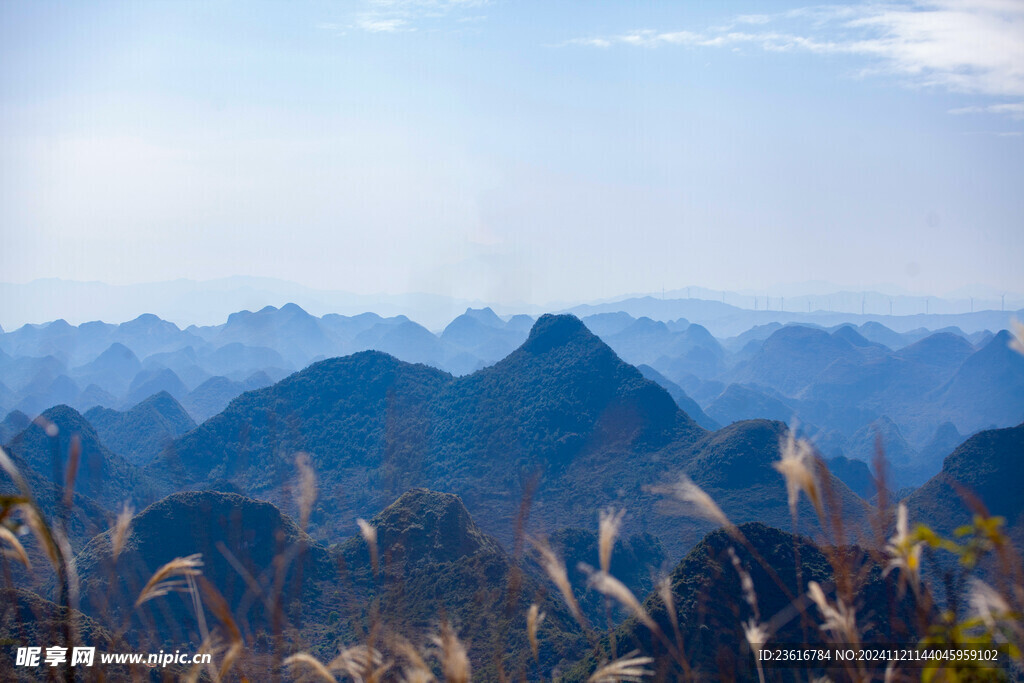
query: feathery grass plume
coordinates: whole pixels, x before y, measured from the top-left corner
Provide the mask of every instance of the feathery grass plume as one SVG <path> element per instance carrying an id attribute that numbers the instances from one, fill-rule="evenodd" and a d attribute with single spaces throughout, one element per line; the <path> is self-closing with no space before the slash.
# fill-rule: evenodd
<path id="1" fill-rule="evenodd" d="M 745 638 L 755 657 L 755 662 L 760 683 L 764 683 L 764 675 L 761 661 L 759 654 L 764 647 L 769 637 L 768 631 L 765 625 L 759 624 L 753 617 L 742 624 Z"/>
<path id="2" fill-rule="evenodd" d="M 652 492 L 672 496 L 691 507 L 694 514 L 699 517 L 725 528 L 732 534 L 738 531 L 735 526 L 711 497 L 699 486 L 684 474 L 679 479 L 676 483 L 666 486 L 658 486 L 650 488 Z"/>
<path id="3" fill-rule="evenodd" d="M 643 668 L 654 661 L 652 657 L 637 657 L 638 652 L 634 651 L 597 669 L 588 679 L 588 683 L 610 683 L 631 682 L 635 683 L 641 681 L 643 677 L 653 675 L 653 671 Z"/>
<path id="4" fill-rule="evenodd" d="M 544 612 L 540 612 L 538 605 L 535 603 L 530 605 L 527 614 L 527 629 L 530 646 L 535 660 L 539 661 L 539 643 L 537 634 L 540 623 L 542 623 L 546 615 Z"/>
<path id="5" fill-rule="evenodd" d="M 1011 608 L 1004 598 L 993 587 L 976 577 L 972 577 L 969 596 L 969 603 L 972 609 L 986 625 L 990 632 L 996 632 L 996 623 L 1011 614 Z"/>
<path id="6" fill-rule="evenodd" d="M 1024 355 L 1024 323 L 1023 323 L 1015 318 L 1011 320 L 1011 339 L 1009 343 L 1009 347 L 1020 354 Z"/>
<path id="7" fill-rule="evenodd" d="M 467 653 L 465 648 L 458 638 L 454 630 L 447 621 L 443 621 L 441 625 L 440 634 L 433 636 L 432 640 L 439 650 L 439 659 L 445 680 L 449 683 L 468 683 L 470 679 L 470 665 Z"/>
<path id="8" fill-rule="evenodd" d="M 242 634 L 233 617 L 232 612 L 227 602 L 220 592 L 204 577 L 200 576 L 195 578 L 201 590 L 204 601 L 223 626 L 229 638 L 229 644 L 221 659 L 221 665 L 217 671 L 216 680 L 223 680 L 245 648 Z"/>
<path id="9" fill-rule="evenodd" d="M 371 560 L 372 569 L 375 576 L 378 574 L 379 560 L 376 528 L 362 518 L 358 518 L 356 521 L 362 537 L 368 546 Z"/>
<path id="10" fill-rule="evenodd" d="M 860 642 L 860 636 L 856 624 L 855 608 L 848 606 L 838 597 L 834 606 L 830 604 L 819 584 L 812 580 L 808 585 L 808 595 L 818 608 L 824 618 L 824 622 L 819 626 L 820 630 L 830 632 L 836 641 L 851 644 L 856 644 Z"/>
<path id="11" fill-rule="evenodd" d="M 408 662 L 408 666 L 402 667 L 402 682 L 407 683 L 431 683 L 436 680 L 431 670 L 418 650 L 407 640 L 400 636 L 396 636 L 392 646 L 394 651 Z"/>
<path id="12" fill-rule="evenodd" d="M 21 511 L 25 519 L 25 524 L 38 540 L 52 566 L 59 574 L 62 570 L 59 550 L 49 526 L 42 517 L 33 497 L 29 486 L 17 467 L 10 458 L 4 449 L 0 447 L 0 469 L 3 469 L 21 493 L 21 499 L 14 502 L 11 508 Z"/>
<path id="13" fill-rule="evenodd" d="M 31 570 L 31 563 L 27 554 L 23 546 L 14 533 L 4 525 L 0 525 L 0 540 L 6 543 L 10 549 L 4 549 L 4 555 L 15 558 L 27 569 Z"/>
<path id="14" fill-rule="evenodd" d="M 400 680 L 403 683 L 434 683 L 436 680 L 432 673 L 428 670 L 422 669 L 414 669 L 403 669 L 402 676 Z"/>
<path id="15" fill-rule="evenodd" d="M 915 594 L 920 593 L 920 556 L 924 543 L 909 534 L 908 525 L 908 512 L 905 503 L 899 502 L 897 509 L 897 520 L 895 534 L 890 538 L 885 550 L 889 558 L 883 573 L 883 577 L 888 575 L 893 570 L 900 569 L 901 586 L 904 582 L 909 582 Z"/>
<path id="16" fill-rule="evenodd" d="M 309 455 L 304 452 L 299 452 L 296 456 L 295 461 L 299 474 L 299 484 L 297 498 L 297 502 L 300 512 L 301 529 L 306 530 L 314 503 L 318 494 L 316 474 L 311 465 Z"/>
<path id="17" fill-rule="evenodd" d="M 3 448 L 0 448 L 0 466 L 7 474 L 22 494 L 27 497 L 31 497 L 31 492 L 25 480 L 16 466 Z"/>
<path id="18" fill-rule="evenodd" d="M 361 644 L 342 650 L 337 657 L 327 665 L 329 671 L 343 673 L 358 683 L 365 683 L 369 681 L 377 681 L 392 664 L 385 662 L 382 654 L 374 648 Z"/>
<path id="19" fill-rule="evenodd" d="M 310 672 L 320 680 L 330 683 L 337 683 L 337 680 L 324 664 L 316 658 L 308 653 L 304 652 L 300 652 L 286 658 L 282 663 L 287 667 L 297 668 L 301 666 L 308 668 Z"/>
<path id="20" fill-rule="evenodd" d="M 580 568 L 589 574 L 588 585 L 606 596 L 615 600 L 632 612 L 637 619 L 653 632 L 660 632 L 660 628 L 653 620 L 630 590 L 620 581 L 613 576 L 603 571 L 593 571 L 581 562 Z"/>
<path id="21" fill-rule="evenodd" d="M 54 423 L 50 421 L 40 414 L 32 420 L 32 422 L 43 429 L 47 437 L 54 438 L 59 435 L 59 427 Z"/>
<path id="22" fill-rule="evenodd" d="M 735 550 L 730 546 L 727 550 L 731 562 L 740 579 L 742 593 L 754 615 L 742 624 L 745 638 L 755 656 L 755 662 L 760 683 L 764 683 L 764 677 L 762 665 L 758 655 L 767 641 L 769 636 L 767 626 L 759 623 L 760 617 L 756 593 L 751 575 L 743 566 Z"/>
<path id="23" fill-rule="evenodd" d="M 151 599 L 165 595 L 173 591 L 187 590 L 187 582 L 181 579 L 199 576 L 203 565 L 201 554 L 194 554 L 189 556 L 175 558 L 158 569 L 151 577 L 141 592 L 135 604 L 136 607 Z"/>
<path id="24" fill-rule="evenodd" d="M 550 547 L 545 539 L 530 537 L 529 541 L 539 554 L 542 566 L 549 577 L 559 590 L 563 598 L 577 622 L 587 628 L 587 622 L 581 611 L 570 584 L 564 563 Z"/>
<path id="25" fill-rule="evenodd" d="M 610 572 L 610 563 L 615 542 L 620 529 L 626 509 L 618 509 L 610 508 L 601 512 L 599 519 L 599 549 L 600 569 L 606 573 Z"/>
<path id="26" fill-rule="evenodd" d="M 677 647 L 681 654 L 683 650 L 682 637 L 675 606 L 670 577 L 666 576 L 657 582 L 656 589 L 658 594 L 666 608 L 670 621 L 672 625 Z"/>
<path id="27" fill-rule="evenodd" d="M 111 531 L 111 544 L 114 562 L 116 562 L 124 548 L 124 544 L 127 538 L 127 533 L 132 521 L 135 512 L 133 507 L 127 500 L 123 505 L 119 513 L 114 526 Z"/>
<path id="28" fill-rule="evenodd" d="M 773 467 L 785 478 L 789 506 L 792 514 L 796 515 L 797 505 L 801 490 L 805 493 L 814 506 L 820 520 L 824 520 L 825 516 L 818 485 L 812 466 L 813 448 L 807 440 L 802 438 L 796 439 L 794 429 L 789 429 L 785 438 L 780 445 L 781 459 L 773 463 Z"/>
<path id="29" fill-rule="evenodd" d="M 752 609 L 755 619 L 759 619 L 759 612 L 757 602 L 756 594 L 751 576 L 742 565 L 739 558 L 734 549 L 730 546 L 727 550 L 735 570 L 740 578 L 743 595 L 745 600 Z"/>

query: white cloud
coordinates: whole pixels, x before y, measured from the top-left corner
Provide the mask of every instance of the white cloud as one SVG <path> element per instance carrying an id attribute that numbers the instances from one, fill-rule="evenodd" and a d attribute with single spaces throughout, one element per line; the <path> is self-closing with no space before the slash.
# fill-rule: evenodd
<path id="1" fill-rule="evenodd" d="M 450 16 L 455 16 L 456 20 L 480 21 L 484 18 L 477 14 L 471 17 L 457 16 L 465 11 L 477 9 L 487 4 L 490 0 L 364 0 L 362 4 L 363 10 L 355 15 L 354 27 L 367 32 L 376 33 L 390 33 L 415 31 L 419 23 L 444 19 Z"/>
<path id="2" fill-rule="evenodd" d="M 410 26 L 406 20 L 398 18 L 378 18 L 371 16 L 363 16 L 356 19 L 356 27 L 371 33 L 389 33 L 416 30 Z"/>
<path id="3" fill-rule="evenodd" d="M 606 48 L 619 45 L 653 48 L 672 45 L 694 47 L 734 47 L 746 45 L 773 52 L 799 51 L 820 54 L 845 54 L 868 59 L 862 74 L 895 76 L 915 87 L 934 87 L 953 92 L 1003 98 L 1024 96 L 1024 3 L 1017 0 L 919 0 L 897 4 L 868 4 L 840 7 L 807 7 L 773 15 L 746 15 L 735 18 L 731 24 L 697 31 L 685 30 L 671 31 L 637 30 L 617 35 L 571 40 L 568 44 Z M 1020 104 L 997 104 L 977 108 L 980 112 L 1020 116 Z"/>
<path id="4" fill-rule="evenodd" d="M 1017 119 L 1024 119 L 1024 102 L 1017 102 L 980 106 L 972 106 L 953 109 L 949 110 L 949 114 L 997 114 L 1008 115 Z"/>

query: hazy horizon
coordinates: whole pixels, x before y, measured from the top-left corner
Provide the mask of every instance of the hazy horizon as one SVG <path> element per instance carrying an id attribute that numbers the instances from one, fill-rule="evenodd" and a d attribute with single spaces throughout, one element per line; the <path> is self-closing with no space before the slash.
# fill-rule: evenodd
<path id="1" fill-rule="evenodd" d="M 921 295 L 883 286 L 869 290 L 853 290 L 826 282 L 780 284 L 757 292 L 706 289 L 695 285 L 661 292 L 624 292 L 612 297 L 536 303 L 460 298 L 425 292 L 359 294 L 342 290 L 320 290 L 289 281 L 264 277 L 235 276 L 204 281 L 182 279 L 124 285 L 45 278 L 25 283 L 0 282 L 0 296 L 6 303 L 0 314 L 0 327 L 9 332 L 25 324 L 40 324 L 62 319 L 74 325 L 95 321 L 119 324 L 150 313 L 183 327 L 222 324 L 231 313 L 294 303 L 316 316 L 334 313 L 351 316 L 369 312 L 387 316 L 403 315 L 437 332 L 467 309 L 490 307 L 503 317 L 524 313 L 534 316 L 591 307 L 627 311 L 628 305 L 617 308 L 614 304 L 647 298 L 726 304 L 730 310 L 758 314 L 756 325 L 776 319 L 783 322 L 812 321 L 833 325 L 839 319 L 850 321 L 920 319 L 920 326 L 936 328 L 954 324 L 954 316 L 997 311 L 1011 314 L 1024 308 L 1024 294 L 997 292 L 978 287 L 941 296 Z M 666 312 L 660 319 L 687 317 Z M 1009 319 L 996 325 L 1000 329 L 1008 326 Z"/>

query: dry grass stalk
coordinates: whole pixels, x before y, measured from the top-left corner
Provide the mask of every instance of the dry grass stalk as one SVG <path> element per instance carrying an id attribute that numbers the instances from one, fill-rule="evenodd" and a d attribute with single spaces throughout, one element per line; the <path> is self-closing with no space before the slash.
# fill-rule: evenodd
<path id="1" fill-rule="evenodd" d="M 50 421 L 40 414 L 31 421 L 44 430 L 47 437 L 52 438 L 56 438 L 59 434 L 59 427 L 54 423 Z"/>
<path id="2" fill-rule="evenodd" d="M 858 644 L 860 640 L 860 635 L 856 625 L 855 608 L 847 605 L 838 597 L 834 606 L 829 602 L 820 586 L 817 582 L 811 581 L 808 585 L 808 595 L 818 608 L 824 618 L 824 622 L 819 626 L 820 630 L 830 632 L 836 641 L 849 644 Z"/>
<path id="3" fill-rule="evenodd" d="M 770 635 L 765 625 L 757 623 L 756 619 L 752 618 L 743 623 L 744 636 L 748 644 L 755 656 L 755 662 L 760 683 L 764 683 L 764 675 L 762 663 L 758 655 L 761 651 L 766 643 Z"/>
<path id="4" fill-rule="evenodd" d="M 25 523 L 39 542 L 52 566 L 58 571 L 61 563 L 59 548 L 49 527 L 42 518 L 34 505 L 25 504 L 18 507 L 25 519 Z"/>
<path id="5" fill-rule="evenodd" d="M 760 619 L 756 594 L 751 576 L 742 565 L 734 549 L 730 546 L 727 550 L 735 570 L 740 578 L 742 591 L 745 600 L 751 608 L 755 619 Z"/>
<path id="6" fill-rule="evenodd" d="M 672 625 L 677 647 L 681 654 L 683 649 L 682 638 L 675 606 L 670 577 L 666 576 L 657 582 L 656 590 L 665 607 Z"/>
<path id="7" fill-rule="evenodd" d="M 814 506 L 820 520 L 824 521 L 825 515 L 818 484 L 814 471 L 813 460 L 814 456 L 813 446 L 805 439 L 796 439 L 794 430 L 790 429 L 780 445 L 781 459 L 772 465 L 785 479 L 791 514 L 796 515 L 800 491 L 804 492 Z"/>
<path id="8" fill-rule="evenodd" d="M 969 602 L 972 609 L 992 633 L 997 630 L 997 622 L 1011 615 L 1012 611 L 1005 599 L 991 586 L 978 578 L 972 578 L 969 596 Z"/>
<path id="9" fill-rule="evenodd" d="M 680 479 L 674 484 L 663 487 L 654 487 L 650 489 L 656 493 L 671 495 L 678 500 L 690 506 L 695 516 L 702 518 L 726 529 L 732 534 L 736 531 L 736 527 L 728 518 L 715 501 L 704 490 L 685 475 L 681 475 Z"/>
<path id="10" fill-rule="evenodd" d="M 0 466 L 8 475 L 22 494 L 27 497 L 31 497 L 31 492 L 25 480 L 18 469 L 3 448 L 0 448 Z"/>
<path id="11" fill-rule="evenodd" d="M 615 600 L 632 612 L 637 619 L 653 632 L 660 632 L 660 629 L 643 607 L 632 592 L 620 581 L 613 576 L 603 571 L 597 571 L 590 574 L 588 581 L 588 585 L 606 596 Z"/>
<path id="12" fill-rule="evenodd" d="M 80 438 L 77 434 L 72 437 L 70 444 L 69 456 L 65 479 L 65 483 L 63 503 L 66 510 L 70 510 L 72 506 L 74 491 L 74 485 L 77 478 L 81 455 L 81 443 Z"/>
<path id="13" fill-rule="evenodd" d="M 1009 343 L 1010 348 L 1024 356 L 1024 323 L 1023 323 L 1015 318 L 1011 322 L 1011 339 Z"/>
<path id="14" fill-rule="evenodd" d="M 123 550 L 129 528 L 135 511 L 132 505 L 126 501 L 123 505 L 119 513 L 111 533 L 111 545 L 113 557 L 115 563 Z"/>
<path id="15" fill-rule="evenodd" d="M 882 575 L 886 576 L 892 571 L 897 569 L 901 571 L 901 583 L 908 580 L 915 594 L 920 593 L 920 559 L 923 542 L 917 541 L 909 534 L 907 506 L 901 502 L 897 508 L 897 518 L 896 531 L 887 544 L 885 549 L 889 559 Z"/>
<path id="16" fill-rule="evenodd" d="M 430 683 L 435 681 L 435 677 L 418 650 L 405 638 L 399 636 L 394 639 L 393 647 L 396 653 L 403 657 L 409 664 L 402 669 L 402 680 L 406 683 Z"/>
<path id="17" fill-rule="evenodd" d="M 563 598 L 577 622 L 586 627 L 587 624 L 572 590 L 567 574 L 566 568 L 563 562 L 550 547 L 546 540 L 539 538 L 529 538 L 530 542 L 540 555 L 542 567 L 559 590 Z"/>
<path id="18" fill-rule="evenodd" d="M 544 619 L 546 615 L 544 612 L 540 612 L 538 605 L 534 603 L 529 608 L 527 614 L 527 629 L 530 646 L 535 660 L 539 661 L 539 653 L 538 628 L 540 624 Z"/>
<path id="19" fill-rule="evenodd" d="M 23 546 L 15 534 L 5 526 L 0 525 L 0 540 L 7 544 L 9 548 L 4 550 L 4 554 L 8 556 L 17 559 L 27 569 L 31 570 L 31 563 L 27 554 Z"/>
<path id="20" fill-rule="evenodd" d="M 165 564 L 154 573 L 144 587 L 135 603 L 136 607 L 147 601 L 167 594 L 172 591 L 187 590 L 187 582 L 180 579 L 192 578 L 201 575 L 201 568 L 203 564 L 200 554 L 194 554 L 189 556 L 176 558 Z"/>
<path id="21" fill-rule="evenodd" d="M 326 666 L 331 672 L 341 672 L 353 679 L 357 683 L 366 683 L 370 681 L 378 681 L 385 672 L 391 667 L 390 663 L 384 662 L 383 656 L 377 649 L 364 645 L 359 645 L 343 649 L 338 656 Z"/>
<path id="22" fill-rule="evenodd" d="M 78 604 L 79 596 L 79 581 L 77 571 L 77 566 L 74 560 L 74 552 L 70 544 L 70 540 L 62 530 L 58 529 L 52 533 L 52 537 L 63 560 L 63 571 L 67 584 L 68 595 L 70 599 L 70 604 Z"/>
<path id="23" fill-rule="evenodd" d="M 379 560 L 376 528 L 362 518 L 358 518 L 356 521 L 362 537 L 367 544 L 370 554 L 372 570 L 375 576 L 378 574 Z"/>
<path id="24" fill-rule="evenodd" d="M 654 661 L 651 657 L 637 657 L 638 652 L 634 651 L 625 656 L 609 663 L 596 670 L 588 679 L 588 683 L 617 683 L 625 681 L 630 682 L 640 682 L 643 677 L 653 675 L 653 671 L 643 668 Z"/>
<path id="25" fill-rule="evenodd" d="M 601 570 L 607 573 L 610 572 L 610 564 L 614 545 L 620 529 L 625 512 L 625 510 L 608 509 L 601 512 L 599 519 L 599 557 Z"/>
<path id="26" fill-rule="evenodd" d="M 316 475 L 310 463 L 309 455 L 303 451 L 296 455 L 296 464 L 299 474 L 299 483 L 297 501 L 300 513 L 301 528 L 305 531 L 308 527 L 309 520 L 318 492 Z"/>
<path id="27" fill-rule="evenodd" d="M 19 490 L 24 500 L 14 505 L 12 509 L 19 510 L 24 515 L 25 523 L 39 542 L 52 566 L 58 574 L 62 571 L 60 552 L 56 541 L 49 527 L 43 519 L 34 500 L 29 486 L 17 467 L 4 450 L 0 447 L 0 466 Z"/>
<path id="28" fill-rule="evenodd" d="M 227 602 L 221 594 L 205 577 L 200 576 L 195 578 L 200 587 L 205 602 L 227 632 L 230 644 L 224 652 L 220 666 L 216 673 L 216 680 L 223 680 L 241 654 L 244 648 L 244 641 L 240 630 L 234 619 L 230 608 Z"/>
<path id="29" fill-rule="evenodd" d="M 470 663 L 465 647 L 458 638 L 454 630 L 446 620 L 441 625 L 440 634 L 433 637 L 433 641 L 440 651 L 440 661 L 443 674 L 447 683 L 468 683 L 470 679 Z"/>
<path id="30" fill-rule="evenodd" d="M 326 666 L 313 656 L 305 652 L 299 652 L 285 659 L 283 663 L 286 666 L 296 668 L 300 666 L 307 667 L 311 673 L 319 679 L 331 683 L 337 683 L 337 680 Z"/>

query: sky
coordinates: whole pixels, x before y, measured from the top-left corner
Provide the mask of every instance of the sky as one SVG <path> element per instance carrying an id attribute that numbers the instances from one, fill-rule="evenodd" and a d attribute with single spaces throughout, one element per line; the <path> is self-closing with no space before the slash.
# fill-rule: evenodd
<path id="1" fill-rule="evenodd" d="M 812 4 L 797 2 L 569 2 L 489 0 L 353 0 L 346 2 L 53 2 L 0 2 L 0 282 L 56 278 L 123 284 L 242 275 L 280 278 L 316 288 L 367 293 L 427 292 L 498 303 L 585 300 L 688 286 L 757 291 L 782 283 L 826 280 L 848 288 L 890 287 L 935 295 L 976 285 L 999 291 L 1024 292 L 1024 3 L 1012 0 Z"/>

